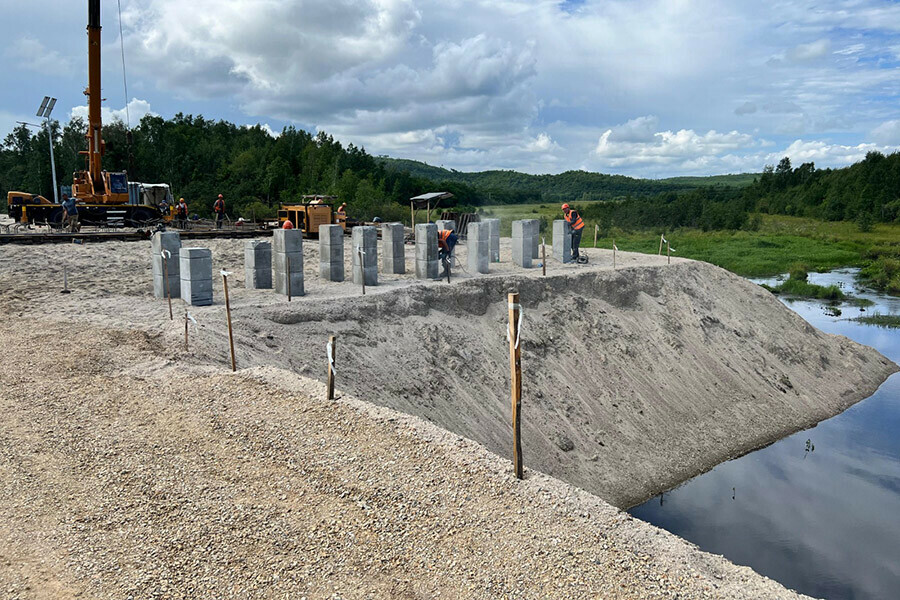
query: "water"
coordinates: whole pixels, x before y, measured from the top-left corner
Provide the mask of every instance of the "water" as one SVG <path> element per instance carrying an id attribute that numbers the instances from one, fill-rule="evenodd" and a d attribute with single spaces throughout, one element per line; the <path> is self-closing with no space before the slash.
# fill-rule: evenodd
<path id="1" fill-rule="evenodd" d="M 747 565 L 793 589 L 812 596 L 833 599 L 900 599 L 900 374 L 893 375 L 875 394 L 835 417 L 736 460 L 729 461 L 667 493 L 630 510 L 633 515 L 696 543 L 702 550 L 723 555 L 738 564 Z M 827 306 L 817 301 L 785 301 L 787 305 L 824 332 L 843 335 L 875 348 L 895 362 L 900 362 L 900 331 L 849 321 L 853 317 L 873 313 L 900 314 L 900 299 L 857 288 L 854 269 L 844 269 L 822 274 L 810 274 L 811 283 L 842 286 L 850 294 L 872 300 L 876 305 L 862 309 L 843 304 L 840 317 L 828 314 Z M 775 283 L 775 279 L 756 282 Z"/>

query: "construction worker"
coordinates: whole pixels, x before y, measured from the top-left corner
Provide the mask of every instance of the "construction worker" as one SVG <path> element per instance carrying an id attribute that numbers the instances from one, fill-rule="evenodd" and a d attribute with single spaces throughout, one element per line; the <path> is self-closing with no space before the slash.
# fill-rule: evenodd
<path id="1" fill-rule="evenodd" d="M 176 206 L 176 216 L 178 221 L 178 225 L 181 229 L 185 229 L 188 216 L 188 208 L 186 204 L 185 200 L 182 196 Z"/>
<path id="2" fill-rule="evenodd" d="M 225 215 L 225 202 L 222 194 L 219 194 L 217 199 L 214 204 L 214 208 L 216 223 L 216 228 L 221 230 Z"/>
<path id="3" fill-rule="evenodd" d="M 577 210 L 573 209 L 566 202 L 561 207 L 564 213 L 564 217 L 570 226 L 571 230 L 572 261 L 579 262 L 579 247 L 584 227 L 584 223 L 580 215 Z"/>
<path id="4" fill-rule="evenodd" d="M 282 229 L 289 230 L 293 229 L 294 228 L 293 223 L 288 218 L 283 224 Z"/>
<path id="5" fill-rule="evenodd" d="M 75 198 L 70 198 L 65 192 L 62 197 L 63 219 L 63 226 L 68 229 L 71 233 L 75 233 L 78 229 L 78 211 Z"/>
<path id="6" fill-rule="evenodd" d="M 445 259 L 450 260 L 454 249 L 458 241 L 458 237 L 453 230 L 446 229 L 438 231 L 438 257 L 443 265 Z M 445 264 L 445 270 L 444 274 L 446 277 L 446 271 L 447 267 Z"/>

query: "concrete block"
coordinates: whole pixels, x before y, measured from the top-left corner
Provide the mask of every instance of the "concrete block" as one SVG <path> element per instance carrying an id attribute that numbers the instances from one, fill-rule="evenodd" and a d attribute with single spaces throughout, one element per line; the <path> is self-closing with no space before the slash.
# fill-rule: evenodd
<path id="1" fill-rule="evenodd" d="M 207 306 L 213 304 L 213 290 L 212 281 L 205 279 L 201 280 L 181 279 L 180 284 L 180 294 L 182 299 L 188 304 L 194 306 Z"/>
<path id="2" fill-rule="evenodd" d="M 166 298 L 166 286 L 165 282 L 168 281 L 169 288 L 169 292 L 172 298 L 180 298 L 180 292 L 181 286 L 180 279 L 177 275 L 173 278 L 171 274 L 167 280 L 161 275 L 157 276 L 153 275 L 153 283 L 154 297 L 162 299 Z"/>
<path id="3" fill-rule="evenodd" d="M 320 246 L 323 244 L 332 246 L 339 245 L 343 246 L 343 241 L 345 237 L 345 233 L 343 227 L 339 225 L 319 225 L 319 236 Z"/>
<path id="4" fill-rule="evenodd" d="M 179 259 L 180 271 L 180 279 L 189 281 L 212 280 L 212 257 L 211 252 L 208 248 L 193 247 L 181 248 Z"/>
<path id="5" fill-rule="evenodd" d="M 320 245 L 319 252 L 319 262 L 324 263 L 335 263 L 339 262 L 343 263 L 345 259 L 344 248 L 343 244 L 335 245 Z"/>
<path id="6" fill-rule="evenodd" d="M 363 267 L 377 269 L 378 264 L 377 255 L 377 228 L 373 226 L 358 226 L 353 228 L 351 239 L 352 264 L 355 271 L 361 259 Z M 358 249 L 362 249 L 363 253 L 361 258 Z"/>
<path id="7" fill-rule="evenodd" d="M 249 269 L 245 268 L 245 287 L 248 289 L 273 289 L 273 278 L 271 269 Z"/>
<path id="8" fill-rule="evenodd" d="M 153 276 L 157 276 L 162 277 L 167 274 L 170 277 L 179 278 L 180 270 L 180 262 L 178 254 L 172 254 L 171 258 L 167 257 L 165 267 L 164 269 L 163 258 L 159 253 L 155 255 L 151 255 L 151 269 Z"/>
<path id="9" fill-rule="evenodd" d="M 453 220 L 437 220 L 435 223 L 438 231 L 445 230 L 450 230 L 458 233 L 456 222 Z"/>
<path id="10" fill-rule="evenodd" d="M 471 272 L 484 273 L 488 273 L 488 267 L 490 260 L 489 252 L 490 248 L 489 241 L 489 226 L 485 223 L 476 222 L 474 223 L 469 223 L 467 229 L 467 256 L 468 270 Z"/>
<path id="11" fill-rule="evenodd" d="M 319 274 L 322 279 L 339 282 L 344 280 L 344 236 L 343 229 L 338 225 L 320 226 L 319 239 Z"/>
<path id="12" fill-rule="evenodd" d="M 438 256 L 437 233 L 437 225 L 429 223 L 427 224 L 418 224 L 415 229 L 416 239 L 416 261 L 432 261 L 437 262 Z M 417 265 L 417 278 L 428 278 L 419 276 L 419 269 Z"/>
<path id="13" fill-rule="evenodd" d="M 157 232 L 152 235 L 151 240 L 151 254 L 158 256 L 163 249 L 167 250 L 172 253 L 173 257 L 179 253 L 181 246 L 180 234 L 177 232 L 164 231 L 166 232 Z"/>
<path id="14" fill-rule="evenodd" d="M 352 266 L 352 280 L 354 284 L 361 285 L 364 277 L 366 287 L 367 286 L 373 286 L 378 285 L 378 267 L 363 267 L 361 270 L 358 264 Z"/>
<path id="15" fill-rule="evenodd" d="M 536 259 L 540 257 L 540 221 L 536 219 L 529 219 L 525 221 L 530 232 L 532 245 L 532 258 Z"/>
<path id="16" fill-rule="evenodd" d="M 554 220 L 553 225 L 553 236 L 552 243 L 553 257 L 558 261 L 564 263 L 572 262 L 571 231 L 571 227 L 567 221 L 563 220 Z"/>
<path id="17" fill-rule="evenodd" d="M 301 230 L 297 229 L 283 230 L 285 229 L 275 229 L 273 237 L 273 251 L 276 253 L 302 253 L 302 247 L 303 239 Z"/>
<path id="18" fill-rule="evenodd" d="M 266 269 L 271 270 L 272 264 L 272 247 L 270 242 L 259 240 L 250 240 L 245 243 L 244 251 L 245 265 L 245 269 Z"/>
<path id="19" fill-rule="evenodd" d="M 341 282 L 345 280 L 345 266 L 343 261 L 339 262 L 327 262 L 329 263 L 321 262 L 319 264 L 319 274 L 320 278 L 330 281 Z"/>
<path id="20" fill-rule="evenodd" d="M 512 255 L 513 263 L 524 268 L 532 268 L 532 247 L 531 238 L 526 236 L 527 237 L 514 237 L 512 240 Z"/>
<path id="21" fill-rule="evenodd" d="M 530 238 L 531 227 L 526 220 L 517 220 L 512 222 L 512 238 L 526 239 Z"/>
<path id="22" fill-rule="evenodd" d="M 421 279 L 436 279 L 439 275 L 440 271 L 439 260 L 422 260 L 416 259 L 416 278 Z"/>
<path id="23" fill-rule="evenodd" d="M 302 270 L 299 272 L 293 271 L 293 259 L 291 263 L 292 272 L 290 273 L 291 297 L 298 297 L 305 294 L 304 282 L 304 278 Z M 273 272 L 274 278 L 274 285 L 275 293 L 286 296 L 288 292 L 287 281 L 288 283 L 288 274 L 284 271 L 276 271 Z"/>
<path id="24" fill-rule="evenodd" d="M 283 275 L 286 273 L 289 261 L 290 272 L 295 273 L 303 273 L 304 259 L 302 253 L 288 253 L 288 254 L 276 252 L 273 256 L 273 272 L 277 274 L 279 273 Z"/>
<path id="25" fill-rule="evenodd" d="M 490 262 L 500 262 L 500 219 L 491 218 L 483 220 L 482 223 L 487 225 L 489 230 L 490 250 Z"/>
<path id="26" fill-rule="evenodd" d="M 382 226 L 382 255 L 383 259 L 382 269 L 384 273 L 395 274 L 405 274 L 405 227 L 400 223 L 389 223 Z"/>

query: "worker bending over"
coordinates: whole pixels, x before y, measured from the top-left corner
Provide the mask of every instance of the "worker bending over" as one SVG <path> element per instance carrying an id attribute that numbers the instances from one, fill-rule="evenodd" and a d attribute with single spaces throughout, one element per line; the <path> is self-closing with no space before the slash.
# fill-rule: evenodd
<path id="1" fill-rule="evenodd" d="M 564 213 L 564 217 L 570 226 L 571 232 L 572 260 L 578 262 L 584 262 L 579 259 L 579 247 L 584 226 L 583 220 L 577 210 L 573 209 L 566 202 L 561 207 Z"/>
<path id="2" fill-rule="evenodd" d="M 444 276 L 447 276 L 447 265 L 452 256 L 453 251 L 458 241 L 458 237 L 454 231 L 449 229 L 447 230 L 439 230 L 437 235 L 438 247 L 438 257 L 442 264 L 445 264 Z M 446 258 L 447 263 L 443 263 Z"/>

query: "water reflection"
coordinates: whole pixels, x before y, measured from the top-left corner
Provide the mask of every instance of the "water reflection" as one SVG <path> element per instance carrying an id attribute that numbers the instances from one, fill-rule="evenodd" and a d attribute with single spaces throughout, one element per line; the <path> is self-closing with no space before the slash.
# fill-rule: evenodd
<path id="1" fill-rule="evenodd" d="M 736 563 L 747 565 L 787 586 L 812 596 L 839 599 L 894 599 L 900 597 L 900 435 L 900 373 L 888 379 L 874 395 L 836 417 L 740 459 L 730 461 L 668 493 L 631 510 L 632 514 L 688 539 L 707 551 L 724 555 Z M 847 320 L 868 313 L 900 314 L 900 300 L 857 288 L 853 270 L 842 270 L 826 274 L 810 274 L 810 281 L 822 285 L 839 285 L 852 295 L 869 298 L 876 305 L 865 309 L 843 304 L 840 316 L 828 315 L 820 302 L 794 300 L 789 306 L 824 332 L 840 334 L 874 347 L 894 361 L 900 361 L 900 332 Z"/>

